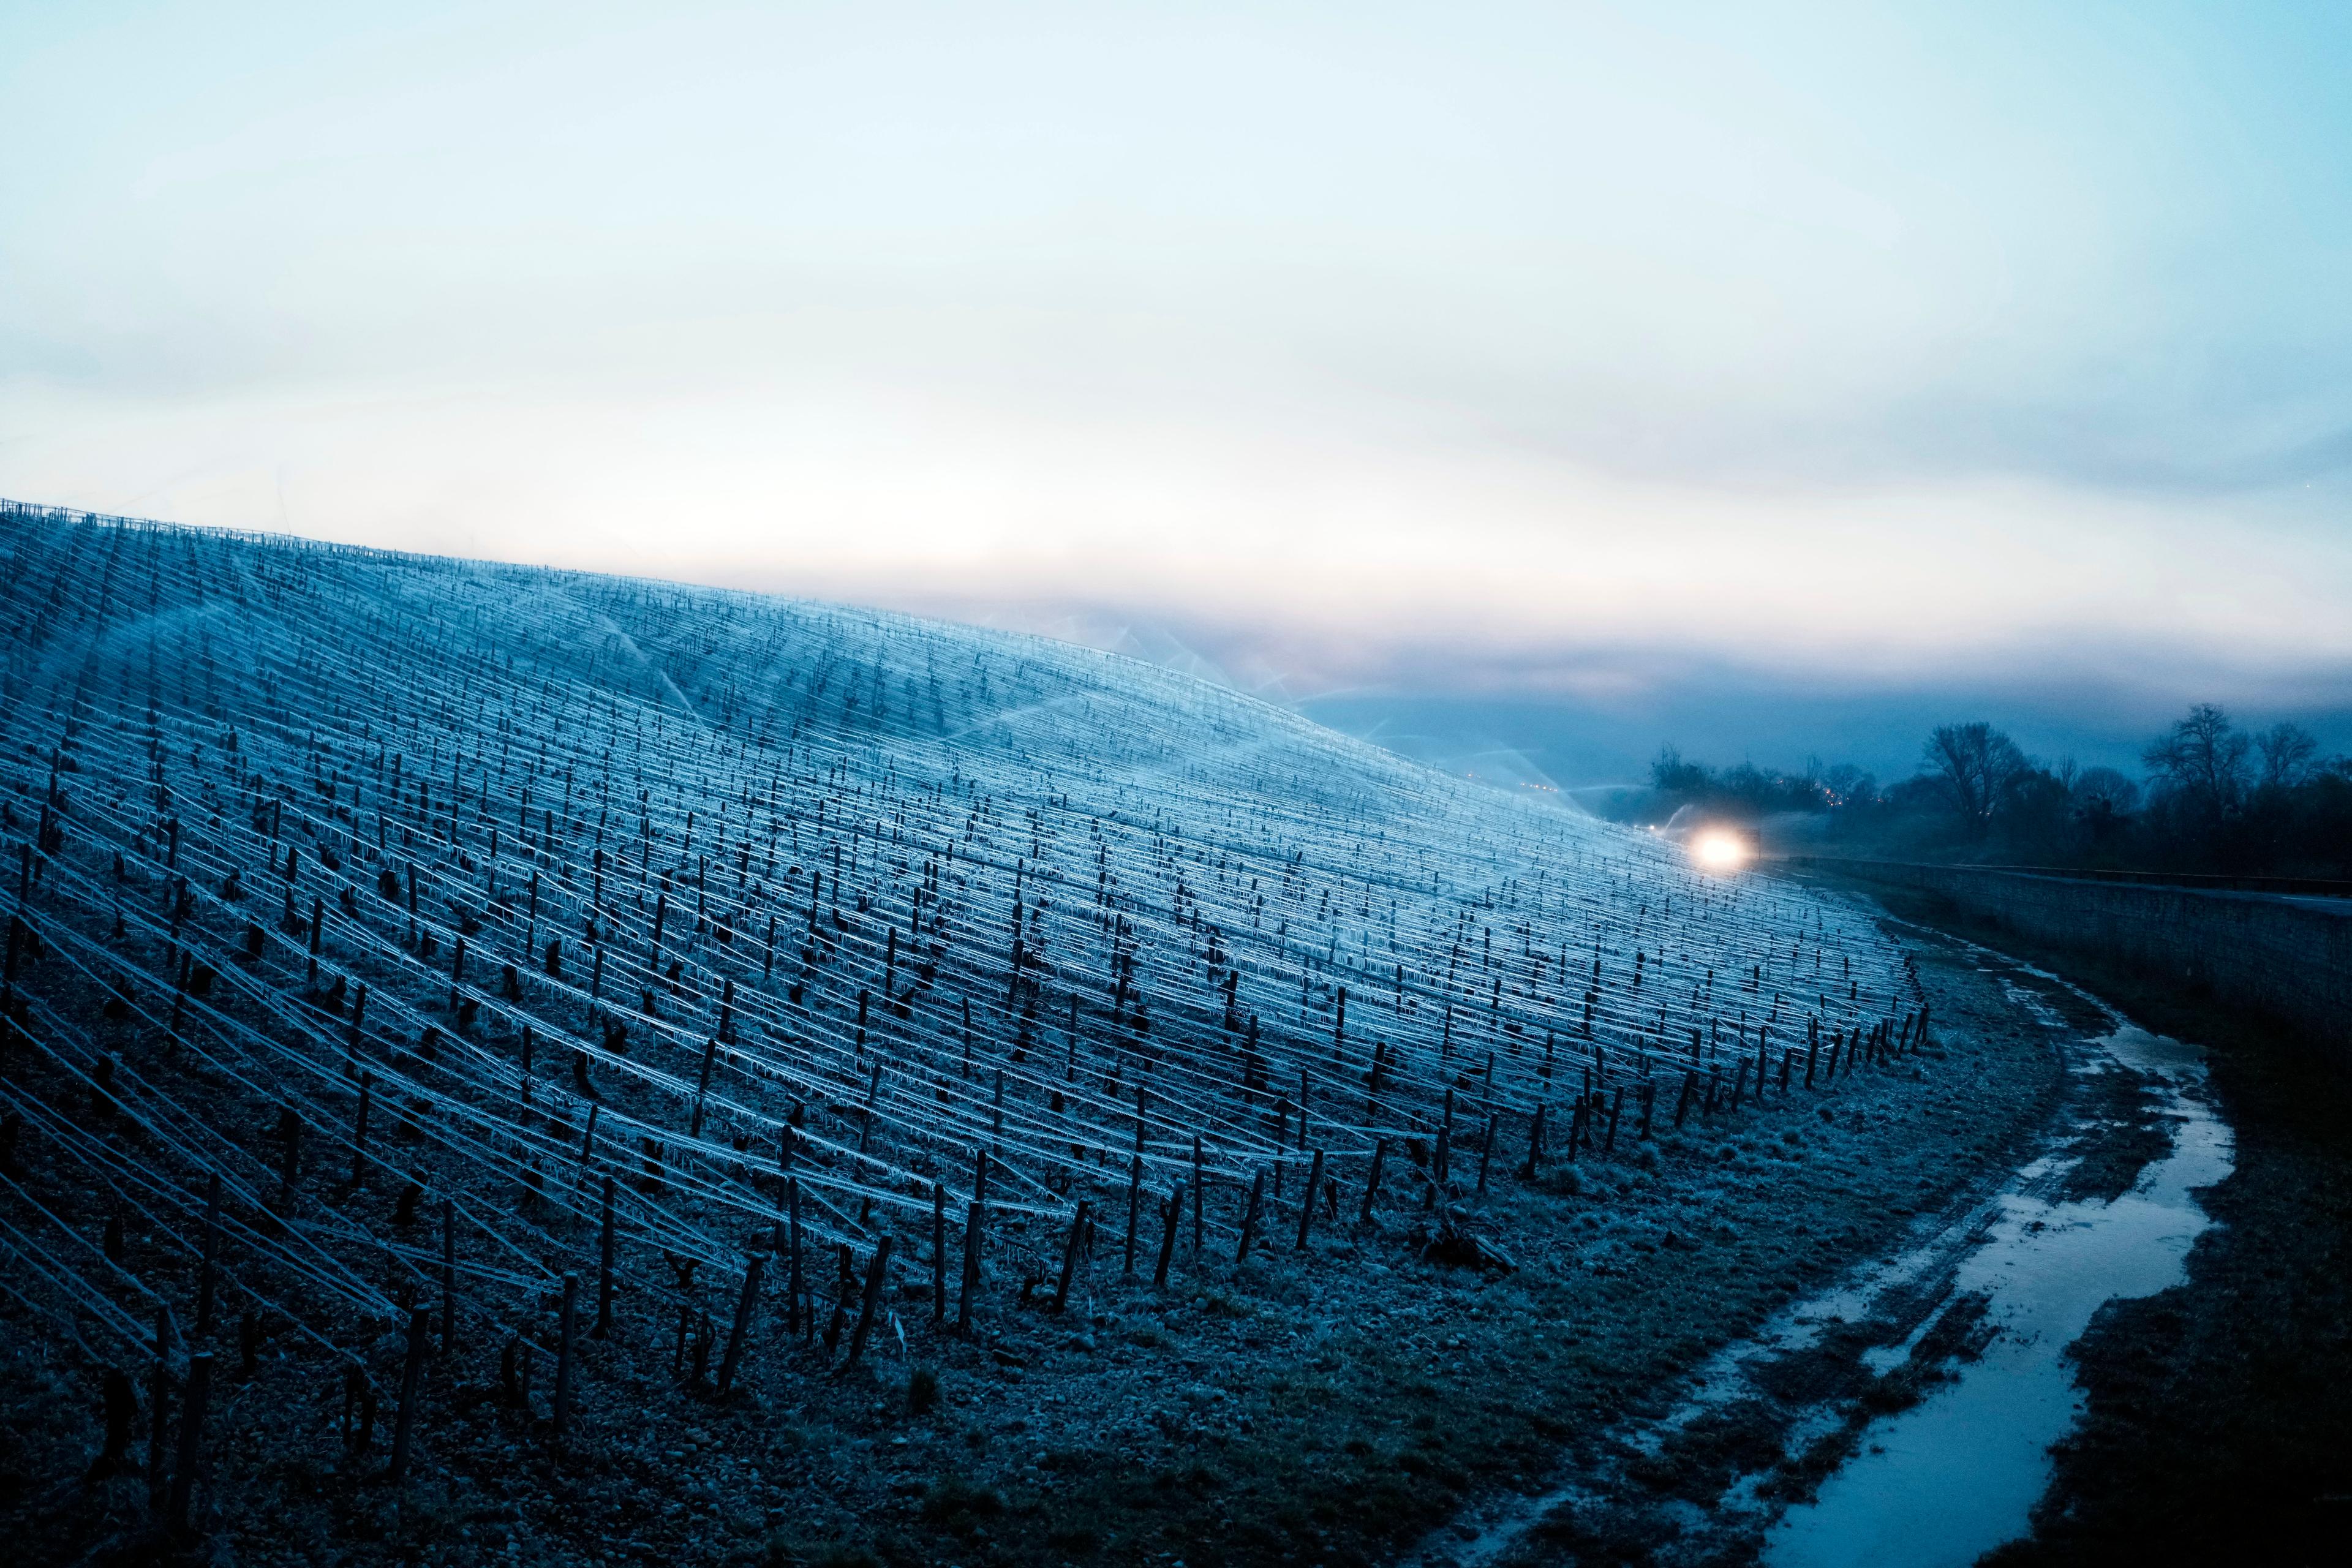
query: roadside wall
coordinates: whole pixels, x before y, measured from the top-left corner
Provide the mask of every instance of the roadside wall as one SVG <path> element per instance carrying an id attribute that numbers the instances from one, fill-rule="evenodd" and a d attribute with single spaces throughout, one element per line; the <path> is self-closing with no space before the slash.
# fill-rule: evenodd
<path id="1" fill-rule="evenodd" d="M 2279 898 L 2093 881 L 2007 871 L 1860 860 L 1824 860 L 1819 866 L 1856 880 L 1904 887 L 1948 900 L 1971 913 L 1998 921 L 2039 942 L 2115 958 L 2204 992 L 2229 1005 L 2273 1016 L 2333 1047 L 2352 1050 L 2352 907 L 2341 910 Z"/>

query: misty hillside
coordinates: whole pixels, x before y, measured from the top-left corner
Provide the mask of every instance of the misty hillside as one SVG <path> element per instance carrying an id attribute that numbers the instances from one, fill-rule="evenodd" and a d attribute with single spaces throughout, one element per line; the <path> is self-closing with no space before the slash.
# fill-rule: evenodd
<path id="1" fill-rule="evenodd" d="M 1048 641 L 755 595 L 381 552 L 11 507 L 0 519 L 8 896 L 5 1231 L 10 1342 L 193 1402 L 195 1362 L 277 1389 L 213 1415 L 236 1431 L 288 1400 L 325 1402 L 277 1437 L 331 1468 L 356 1448 L 404 1468 L 446 1438 L 457 1394 L 417 1394 L 421 1355 L 558 1434 L 701 1421 L 687 1398 L 768 1398 L 822 1326 L 828 1358 L 916 1364 L 1099 1279 L 1249 1261 L 1388 1216 L 1429 1216 L 1414 1247 L 1498 1267 L 1513 1246 L 1469 1201 L 1493 1184 L 1743 1099 L 1910 1039 L 1915 997 L 1898 956 L 1853 911 L 1756 881 L 1703 879 L 1671 845 L 1437 774 L 1195 679 Z M 97 1403 L 46 1441 L 121 1455 Z M 226 1438 L 209 1471 L 226 1489 L 250 1457 Z"/>

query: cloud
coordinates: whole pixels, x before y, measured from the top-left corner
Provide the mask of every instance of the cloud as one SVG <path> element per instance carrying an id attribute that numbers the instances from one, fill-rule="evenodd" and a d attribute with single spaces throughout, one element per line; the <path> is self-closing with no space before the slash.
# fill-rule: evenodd
<path id="1" fill-rule="evenodd" d="M 2352 314 L 2343 29 L 2294 10 L 2213 18 L 2097 4 L 2022 16 L 1948 8 L 1654 15 L 1602 6 L 1504 7 L 1468 28 L 1427 14 L 1310 7 L 1146 14 L 1045 6 L 937 12 L 910 26 L 877 12 L 681 7 L 619 17 L 524 3 L 347 17 L 156 6 L 119 26 L 29 6 L 0 19 L 0 489 L 38 500 L 1058 624 L 1284 691 L 1428 684 L 1627 701 L 1672 660 L 1724 661 L 1830 683 L 1864 666 L 1894 681 L 2059 662 L 2336 670 L 2352 637 Z"/>

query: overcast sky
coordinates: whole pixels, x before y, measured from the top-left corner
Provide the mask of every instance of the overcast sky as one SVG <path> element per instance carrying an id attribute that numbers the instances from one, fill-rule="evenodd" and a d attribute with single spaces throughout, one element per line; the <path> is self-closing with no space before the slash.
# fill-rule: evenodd
<path id="1" fill-rule="evenodd" d="M 1192 651 L 1233 679 L 1302 698 L 1365 691 L 1630 707 L 1708 683 L 1742 691 L 2074 690 L 2084 706 L 2213 697 L 2282 712 L 2352 707 L 2352 6 L 2066 3 L 2043 5 L 537 5 L 0 6 L 0 494 L 144 515 L 820 594 Z"/>

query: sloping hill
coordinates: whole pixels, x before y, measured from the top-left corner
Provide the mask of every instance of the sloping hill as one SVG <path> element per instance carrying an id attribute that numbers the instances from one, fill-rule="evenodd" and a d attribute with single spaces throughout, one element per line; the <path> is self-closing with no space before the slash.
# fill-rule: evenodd
<path id="1" fill-rule="evenodd" d="M 11 875 L 5 1096 L 9 1344 L 129 1376 L 145 1415 L 117 1404 L 123 1464 L 173 1474 L 178 1447 L 148 1448 L 153 1388 L 176 1410 L 210 1377 L 209 1489 L 185 1505 L 240 1529 L 236 1480 L 289 1464 L 359 1484 L 383 1464 L 476 1474 L 447 1430 L 473 1385 L 581 1445 L 703 1421 L 696 1397 L 753 1410 L 830 1359 L 907 1365 L 978 1357 L 1066 1292 L 1149 1292 L 1154 1274 L 1387 1286 L 1382 1252 L 1496 1262 L 1535 1221 L 1476 1197 L 1570 1158 L 1623 1158 L 1668 1125 L 1784 1100 L 1916 1046 L 1916 996 L 1899 953 L 1853 910 L 1755 880 L 1701 878 L 1672 846 L 1437 774 L 1196 679 L 1048 641 L 753 595 L 316 545 L 9 505 L 0 516 L 0 614 L 7 626 L 0 774 Z M 22 1451 L 28 1470 L 103 1445 L 96 1415 Z M 248 1450 L 225 1434 L 273 1407 L 303 1412 Z"/>

